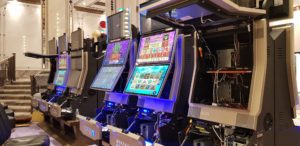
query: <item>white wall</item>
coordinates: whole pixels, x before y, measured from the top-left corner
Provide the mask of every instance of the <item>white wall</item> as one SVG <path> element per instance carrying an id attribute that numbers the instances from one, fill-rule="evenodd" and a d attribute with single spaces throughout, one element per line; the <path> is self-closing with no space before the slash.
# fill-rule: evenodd
<path id="1" fill-rule="evenodd" d="M 68 9 L 67 11 L 68 5 L 68 0 L 47 0 L 47 11 L 48 19 L 47 17 L 48 27 L 48 40 L 52 40 L 54 36 L 55 37 L 58 37 L 62 35 L 67 32 L 67 26 L 66 24 L 68 23 L 66 17 L 67 19 L 67 15 Z"/>
<path id="2" fill-rule="evenodd" d="M 16 53 L 16 58 L 17 60 L 16 65 L 17 69 L 41 69 L 41 59 L 34 59 L 26 57 L 22 54 L 26 51 L 41 53 L 41 7 L 38 5 L 31 5 L 12 1 L 7 3 L 6 10 L 6 14 L 3 23 L 0 24 L 5 26 L 4 32 L 5 34 L 5 40 L 4 38 L 5 44 L 4 51 L 6 56 L 13 54 L 11 53 Z"/>
<path id="3" fill-rule="evenodd" d="M 101 21 L 105 21 L 106 20 L 106 16 L 104 15 L 95 14 L 84 12 L 74 10 L 73 15 L 73 31 L 77 30 L 77 28 L 79 28 L 83 29 L 85 38 L 89 38 L 93 37 L 92 35 L 96 30 L 100 30 L 99 26 L 99 22 Z M 106 32 L 106 30 L 103 31 Z"/>
<path id="4" fill-rule="evenodd" d="M 295 36 L 294 40 L 295 44 L 294 43 L 295 50 L 296 52 L 300 52 L 300 40 L 299 42 L 300 38 L 300 10 L 296 11 L 294 13 L 294 31 L 295 29 L 294 36 L 295 34 L 294 38 Z"/>

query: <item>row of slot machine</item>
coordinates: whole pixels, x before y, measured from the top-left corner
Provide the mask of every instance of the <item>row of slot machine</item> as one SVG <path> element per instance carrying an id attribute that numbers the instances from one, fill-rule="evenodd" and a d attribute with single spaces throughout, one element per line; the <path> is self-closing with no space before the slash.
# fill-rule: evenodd
<path id="1" fill-rule="evenodd" d="M 274 110 L 279 107 L 271 108 L 273 100 L 272 94 L 271 84 L 267 83 L 270 79 L 270 63 L 267 50 L 267 20 L 255 16 L 263 16 L 267 11 L 254 8 L 243 8 L 229 1 L 192 1 L 185 1 L 187 4 L 169 13 L 159 15 L 158 19 L 163 19 L 168 22 L 176 18 L 172 14 L 176 12 L 178 17 L 182 16 L 181 22 L 200 21 L 200 13 L 205 8 L 212 13 L 218 14 L 224 11 L 237 17 L 230 17 L 238 22 L 244 22 L 236 28 L 235 24 L 229 24 L 225 23 L 226 29 L 221 26 L 216 29 L 214 23 L 206 32 L 200 33 L 195 26 L 181 25 L 177 27 L 168 27 L 147 32 L 141 32 L 139 39 L 129 30 L 132 34 L 125 37 L 117 35 L 122 33 L 118 32 L 128 12 L 123 11 L 108 17 L 108 34 L 107 45 L 101 66 L 90 85 L 90 89 L 105 93 L 102 107 L 93 110 L 98 112 L 90 117 L 80 112 L 76 114 L 82 134 L 95 141 L 98 145 L 125 146 L 179 146 L 201 145 L 210 146 L 218 145 L 235 146 L 258 145 L 272 145 L 276 140 L 284 144 L 283 133 L 275 139 L 277 124 L 272 116 L 278 115 Z M 71 76 L 59 71 L 54 83 L 58 85 Z M 299 133 L 291 126 L 285 130 L 295 132 L 290 138 L 296 137 Z M 191 14 L 191 9 L 200 12 L 187 18 L 182 14 Z M 280 90 L 277 91 L 288 96 L 288 91 Z M 164 6 L 157 6 L 160 11 L 164 11 Z M 237 8 L 243 13 L 230 11 Z M 249 13 L 253 14 L 250 18 L 243 15 Z M 60 58 L 63 67 L 66 61 Z M 148 21 L 141 18 L 141 24 Z M 214 12 L 210 6 L 217 8 Z M 177 6 L 177 2 L 170 2 Z M 291 121 L 292 117 L 285 120 Z M 289 108 L 282 108 L 283 111 Z M 280 141 L 278 137 L 283 137 Z M 151 25 L 147 23 L 143 25 Z"/>
<path id="2" fill-rule="evenodd" d="M 97 110 L 97 114 L 93 117 L 89 117 L 79 114 L 76 116 L 80 123 L 80 130 L 82 134 L 100 143 L 100 145 L 123 145 L 128 142 L 132 145 L 148 145 L 150 144 L 179 145 L 177 133 L 185 128 L 187 122 L 184 116 L 187 109 L 187 102 L 188 92 L 182 92 L 190 86 L 191 75 L 183 80 L 183 76 L 188 76 L 186 68 L 190 68 L 189 72 L 192 72 L 192 67 L 184 67 L 190 63 L 184 61 L 184 55 L 192 52 L 185 53 L 183 44 L 184 36 L 179 34 L 178 30 L 174 29 L 167 29 L 141 36 L 139 40 L 136 38 L 117 38 L 113 40 L 108 40 L 108 42 L 102 64 L 90 87 L 92 90 L 105 91 L 104 106 Z M 107 18 L 118 17 L 123 14 L 121 12 Z M 108 24 L 108 30 L 112 28 Z M 181 86 L 188 86 L 182 89 Z M 124 141 L 121 139 L 128 139 Z"/>

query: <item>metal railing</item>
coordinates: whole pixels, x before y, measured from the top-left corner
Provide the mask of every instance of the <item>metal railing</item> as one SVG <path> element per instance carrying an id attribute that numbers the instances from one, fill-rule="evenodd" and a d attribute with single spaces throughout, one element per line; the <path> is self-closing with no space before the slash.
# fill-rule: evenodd
<path id="1" fill-rule="evenodd" d="M 1 60 L 0 61 L 0 86 L 3 86 L 5 83 L 15 81 L 16 79 L 16 53 L 13 53 L 12 56 L 5 58 Z"/>

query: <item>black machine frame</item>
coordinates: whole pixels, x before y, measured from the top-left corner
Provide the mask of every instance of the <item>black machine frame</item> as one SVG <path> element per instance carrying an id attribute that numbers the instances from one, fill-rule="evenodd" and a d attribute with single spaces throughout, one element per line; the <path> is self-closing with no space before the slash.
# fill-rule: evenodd
<path id="1" fill-rule="evenodd" d="M 159 34 L 168 33 L 174 31 L 175 31 L 175 34 L 172 48 L 172 52 L 170 56 L 169 57 L 169 61 L 165 61 L 161 62 L 158 61 L 149 63 L 143 63 L 137 64 L 135 65 L 133 70 L 128 79 L 127 83 L 125 87 L 126 87 L 125 90 L 129 84 L 129 82 L 133 76 L 134 72 L 136 68 L 136 66 L 149 66 L 154 65 L 152 66 L 159 65 L 169 65 L 168 70 L 163 80 L 163 82 L 159 90 L 159 92 L 156 96 L 145 94 L 140 94 L 128 92 L 127 93 L 124 89 L 124 93 L 126 93 L 132 95 L 142 95 L 152 97 L 161 97 L 161 95 L 162 93 L 168 78 L 171 71 L 174 63 L 173 64 L 175 53 L 175 48 L 177 47 L 177 43 L 176 43 L 178 39 L 178 30 L 170 30 L 166 29 L 168 30 L 163 30 L 154 32 L 153 34 L 149 33 L 141 37 L 148 37 L 153 36 Z M 138 51 L 136 59 L 136 62 L 138 58 L 141 50 L 140 45 L 139 43 Z"/>

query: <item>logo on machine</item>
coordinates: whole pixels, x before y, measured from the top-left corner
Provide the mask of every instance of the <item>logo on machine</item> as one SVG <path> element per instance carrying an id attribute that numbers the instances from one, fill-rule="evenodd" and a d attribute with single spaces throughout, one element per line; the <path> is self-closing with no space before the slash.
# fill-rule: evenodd
<path id="1" fill-rule="evenodd" d="M 116 146 L 128 146 L 130 145 L 120 140 L 116 140 Z"/>

